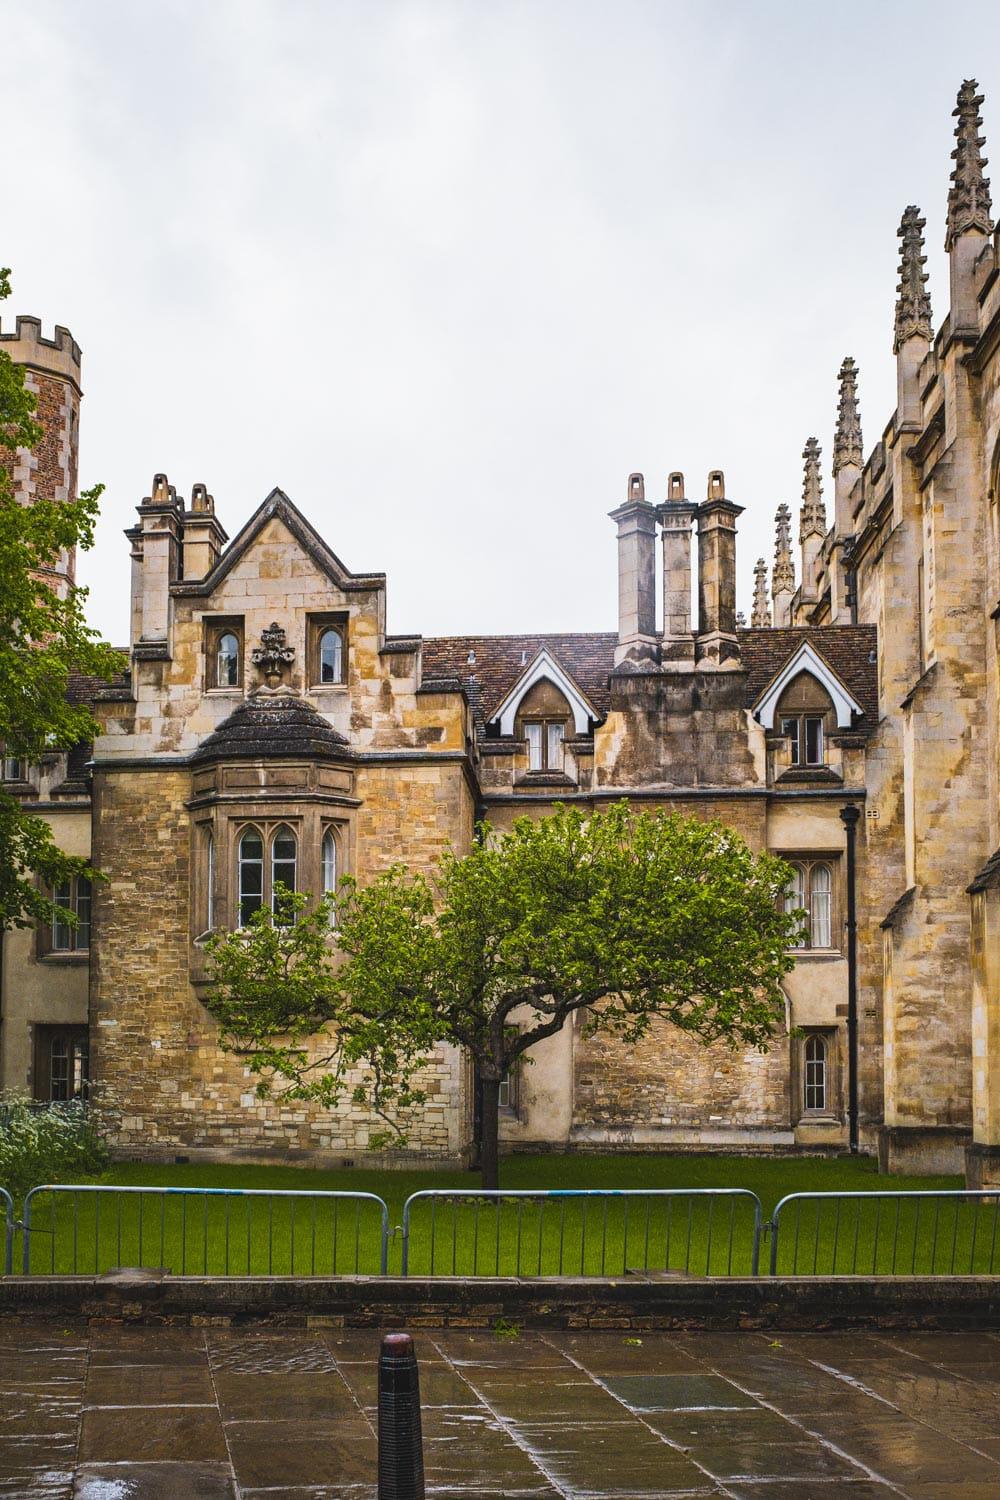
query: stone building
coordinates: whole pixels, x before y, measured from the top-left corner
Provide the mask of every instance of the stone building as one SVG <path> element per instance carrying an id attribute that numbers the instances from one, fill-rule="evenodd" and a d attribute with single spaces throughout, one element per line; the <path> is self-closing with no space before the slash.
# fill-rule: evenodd
<path id="1" fill-rule="evenodd" d="M 750 628 L 736 617 L 736 529 L 741 510 L 716 470 L 697 499 L 676 472 L 654 500 L 634 473 L 616 509 L 620 617 L 616 632 L 431 639 L 386 634 L 385 575 L 351 573 L 286 495 L 275 490 L 229 542 L 203 485 L 186 501 L 158 474 L 131 530 L 131 670 L 118 685 L 89 691 L 101 729 L 85 771 L 79 750 L 10 784 L 56 819 L 71 806 L 108 881 L 94 891 L 88 953 L 65 953 L 43 934 L 9 941 L 4 960 L 0 1075 L 9 1086 L 51 1091 L 39 1037 L 58 1005 L 89 1029 L 90 1068 L 115 1116 L 118 1149 L 127 1154 L 358 1160 L 371 1126 L 362 1112 L 259 1102 L 239 1061 L 220 1052 L 205 1001 L 204 937 L 268 902 L 277 879 L 318 894 L 348 872 L 364 881 L 397 859 L 428 870 L 445 847 L 469 848 L 477 818 L 499 827 L 570 800 L 595 809 L 613 798 L 727 821 L 754 847 L 782 853 L 796 872 L 790 900 L 809 914 L 787 987 L 789 1029 L 766 1054 L 703 1047 L 663 1024 L 635 1048 L 570 1027 L 534 1049 L 535 1063 L 505 1081 L 502 1135 L 511 1148 L 843 1149 L 852 1138 L 895 1170 L 961 1169 L 977 1181 L 996 1179 L 1000 1157 L 1000 830 L 997 826 L 1000 575 L 1000 239 L 992 227 L 975 84 L 961 87 L 947 224 L 952 309 L 933 334 L 916 208 L 905 210 L 894 342 L 899 372 L 898 408 L 866 460 L 853 360 L 843 361 L 833 453 L 833 517 L 825 516 L 820 443 L 806 442 L 796 575 L 790 507 L 779 506 L 769 599 L 766 562 L 757 562 Z M 465 1057 L 444 1048 L 427 1071 L 428 1100 L 410 1144 L 422 1156 L 466 1161 L 474 1145 L 476 1084 Z M 75 445 L 75 401 L 54 414 L 61 446 Z M 19 321 L 15 358 L 43 348 Z M 54 345 L 41 365 L 54 376 Z"/>

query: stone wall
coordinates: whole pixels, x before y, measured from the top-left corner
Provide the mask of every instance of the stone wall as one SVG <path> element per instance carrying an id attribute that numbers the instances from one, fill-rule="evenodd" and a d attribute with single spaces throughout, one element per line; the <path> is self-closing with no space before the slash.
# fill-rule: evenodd
<path id="1" fill-rule="evenodd" d="M 186 769 L 122 769 L 99 771 L 95 778 L 95 861 L 109 877 L 96 896 L 91 1015 L 94 1044 L 93 1073 L 101 1101 L 113 1117 L 115 1151 L 130 1158 L 169 1159 L 177 1155 L 248 1160 L 308 1160 L 314 1164 L 334 1164 L 366 1152 L 375 1125 L 369 1112 L 347 1103 L 332 1113 L 305 1101 L 287 1105 L 255 1098 L 255 1081 L 238 1059 L 219 1050 L 215 1025 L 191 981 L 190 772 Z M 452 785 L 446 795 L 437 775 L 414 776 L 414 816 L 408 820 L 406 781 L 371 788 L 370 847 L 383 849 L 386 864 L 399 857 L 416 864 L 415 851 L 426 830 L 434 831 L 423 862 L 427 864 L 462 819 L 462 790 Z M 457 1161 L 466 1145 L 467 1071 L 454 1049 L 443 1047 L 420 1080 L 430 1096 L 409 1133 L 408 1152 Z M 379 1157 L 382 1164 L 401 1164 L 405 1156 Z M 409 827 L 409 844 L 397 827 L 398 818 Z"/>

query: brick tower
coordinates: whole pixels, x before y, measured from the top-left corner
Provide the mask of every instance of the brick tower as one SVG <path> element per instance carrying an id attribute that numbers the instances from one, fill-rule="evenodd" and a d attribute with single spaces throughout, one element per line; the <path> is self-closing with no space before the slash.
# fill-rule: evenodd
<path id="1" fill-rule="evenodd" d="M 0 327 L 0 349 L 26 371 L 25 385 L 36 397 L 35 417 L 44 432 L 34 452 L 19 448 L 11 468 L 16 496 L 26 505 L 38 498 L 69 500 L 77 495 L 79 412 L 81 396 L 81 350 L 67 329 L 57 325 L 53 339 L 43 337 L 40 319 L 19 315 L 13 332 Z M 63 553 L 53 566 L 48 580 L 60 594 L 75 581 L 75 551 Z"/>

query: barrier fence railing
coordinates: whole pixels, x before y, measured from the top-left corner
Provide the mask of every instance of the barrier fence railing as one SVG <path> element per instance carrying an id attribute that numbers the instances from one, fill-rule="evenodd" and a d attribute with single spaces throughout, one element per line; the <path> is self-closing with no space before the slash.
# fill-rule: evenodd
<path id="1" fill-rule="evenodd" d="M 412 1194 L 404 1204 L 402 1230 L 402 1276 L 553 1275 L 608 1276 L 633 1271 L 672 1271 L 708 1275 L 757 1275 L 762 1209 L 758 1196 L 746 1189 L 705 1188 L 701 1189 L 482 1190 L 470 1189 L 431 1189 Z"/>
<path id="2" fill-rule="evenodd" d="M 866 1275 L 870 1276 L 992 1274 L 1000 1270 L 1000 1190 L 878 1190 L 830 1193 L 808 1192 L 790 1194 L 779 1201 L 765 1230 L 770 1232 L 770 1275 Z"/>
<path id="3" fill-rule="evenodd" d="M 14 1213 L 14 1206 L 11 1196 L 7 1190 L 0 1186 L 0 1212 L 3 1216 L 3 1257 L 2 1262 L 3 1270 L 2 1274 L 10 1275 L 13 1267 Z"/>
<path id="4" fill-rule="evenodd" d="M 387 1202 L 372 1192 L 47 1184 L 28 1192 L 20 1221 L 10 1192 L 0 1187 L 3 1274 L 10 1275 L 17 1257 L 26 1276 L 98 1274 L 121 1267 L 161 1268 L 177 1276 L 293 1275 L 297 1276 L 388 1275 L 391 1253 L 403 1276 L 619 1276 L 629 1272 L 666 1272 L 713 1277 L 771 1275 L 815 1276 L 1000 1275 L 1000 1190 L 885 1190 L 793 1193 L 780 1200 L 769 1220 L 750 1189 L 430 1189 L 411 1194 L 404 1202 L 401 1227 L 392 1230 Z"/>
<path id="5" fill-rule="evenodd" d="M 164 1269 L 178 1275 L 306 1275 L 387 1274 L 389 1211 L 382 1198 L 368 1192 L 49 1184 L 33 1188 L 25 1198 L 22 1219 L 22 1262 L 24 1275 L 96 1274 L 123 1266 Z"/>

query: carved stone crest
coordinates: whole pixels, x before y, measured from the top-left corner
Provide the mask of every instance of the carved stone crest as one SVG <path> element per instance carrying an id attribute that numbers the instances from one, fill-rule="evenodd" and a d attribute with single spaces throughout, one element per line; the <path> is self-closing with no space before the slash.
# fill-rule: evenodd
<path id="1" fill-rule="evenodd" d="M 252 651 L 252 661 L 262 674 L 268 686 L 274 688 L 280 685 L 284 669 L 294 661 L 294 649 L 286 644 L 286 632 L 276 621 L 261 632 L 261 645 Z"/>

